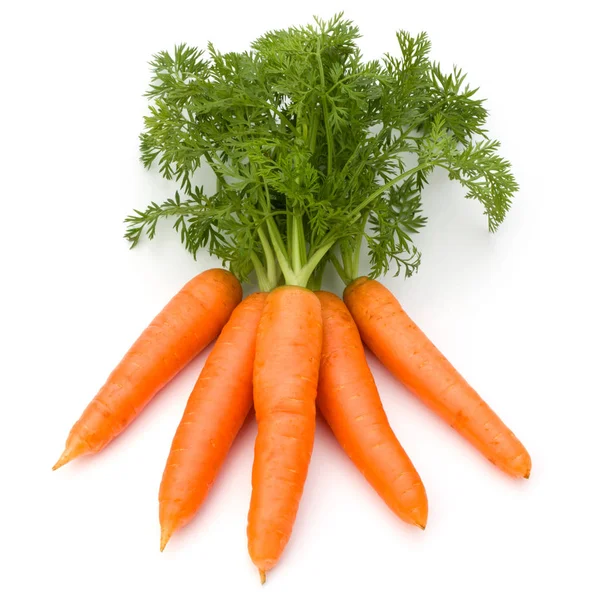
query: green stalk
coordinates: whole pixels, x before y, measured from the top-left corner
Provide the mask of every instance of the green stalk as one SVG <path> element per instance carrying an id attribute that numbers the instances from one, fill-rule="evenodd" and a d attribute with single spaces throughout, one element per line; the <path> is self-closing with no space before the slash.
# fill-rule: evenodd
<path id="1" fill-rule="evenodd" d="M 278 278 L 275 258 L 267 236 L 262 226 L 258 228 L 258 235 L 262 245 L 266 263 L 266 275 L 271 289 L 276 287 L 277 279 Z"/>
<path id="2" fill-rule="evenodd" d="M 318 118 L 318 114 L 315 110 L 311 119 L 310 136 L 310 150 L 313 155 L 317 147 L 316 146 L 318 129 L 317 124 Z"/>
<path id="3" fill-rule="evenodd" d="M 290 266 L 288 259 L 286 250 L 276 225 L 272 217 L 268 217 L 266 222 L 274 252 L 287 285 L 295 285 L 296 276 L 294 271 Z"/>
<path id="4" fill-rule="evenodd" d="M 306 247 L 306 242 L 304 234 L 304 229 L 302 215 L 296 212 L 294 213 L 293 220 L 295 236 L 297 241 L 297 251 L 299 255 L 299 262 L 301 267 L 305 264 L 307 260 Z"/>
<path id="5" fill-rule="evenodd" d="M 361 216 L 364 223 L 362 229 L 364 234 L 364 228 L 368 218 L 368 213 L 361 215 L 361 212 L 374 200 L 394 185 L 400 181 L 430 167 L 437 166 L 435 161 L 430 163 L 424 163 L 402 173 L 381 186 L 364 200 L 348 214 L 348 219 L 350 223 L 355 223 Z M 351 252 L 340 244 L 340 250 L 342 257 L 343 267 L 340 266 L 344 273 L 344 277 L 340 275 L 344 280 L 349 278 L 354 274 L 358 275 L 358 264 L 360 252 L 360 248 L 356 249 L 354 258 Z M 322 245 L 326 245 L 329 249 L 336 241 L 334 232 L 330 232 L 321 241 Z M 336 269 L 339 274 L 341 269 Z M 362 235 L 360 241 L 362 243 Z"/>
<path id="6" fill-rule="evenodd" d="M 288 210 L 286 213 L 286 226 L 287 248 L 288 256 L 291 256 L 292 252 L 292 240 L 293 222 L 292 215 Z"/>
<path id="7" fill-rule="evenodd" d="M 251 259 L 255 272 L 256 272 L 259 288 L 262 292 L 268 292 L 272 290 L 274 286 L 271 285 L 264 268 L 259 258 L 255 252 L 251 252 Z"/>
<path id="8" fill-rule="evenodd" d="M 317 267 L 322 259 L 329 250 L 333 246 L 333 242 L 323 245 L 314 252 L 302 269 L 298 275 L 298 281 L 297 285 L 306 286 L 310 277 Z"/>
<path id="9" fill-rule="evenodd" d="M 299 233 L 297 225 L 297 216 L 294 214 L 292 222 L 292 249 L 291 256 L 292 268 L 295 272 L 299 272 L 303 265 L 301 258 L 300 248 L 302 241 L 299 237 Z"/>
<path id="10" fill-rule="evenodd" d="M 346 286 L 350 284 L 352 279 L 348 277 L 345 271 L 336 255 L 332 253 L 331 257 L 331 261 L 336 271 Z"/>
<path id="11" fill-rule="evenodd" d="M 317 291 L 321 289 L 322 285 L 322 280 L 325 268 L 325 264 L 320 263 L 317 267 L 313 272 L 309 279 L 307 286 L 311 291 Z"/>
<path id="12" fill-rule="evenodd" d="M 316 54 L 320 75 L 322 90 L 321 99 L 322 103 L 324 120 L 324 124 L 327 140 L 327 175 L 331 173 L 333 166 L 333 141 L 331 129 L 329 122 L 329 112 L 327 98 L 327 93 L 325 90 L 325 81 L 324 70 L 321 55 L 321 46 L 320 39 L 317 43 L 317 50 Z"/>
<path id="13" fill-rule="evenodd" d="M 347 276 L 351 276 L 352 270 L 352 265 L 353 257 L 350 245 L 345 241 L 340 244 L 340 251 L 342 259 L 343 268 Z"/>
<path id="14" fill-rule="evenodd" d="M 351 264 L 351 279 L 353 280 L 357 278 L 359 272 L 360 254 L 362 243 L 363 234 L 361 234 L 357 243 L 354 250 L 352 263 Z"/>
<path id="15" fill-rule="evenodd" d="M 359 273 L 360 259 L 360 254 L 362 245 L 362 241 L 364 236 L 364 231 L 368 221 L 369 214 L 368 210 L 363 217 L 361 228 L 361 232 L 359 236 L 358 240 L 355 245 L 351 264 L 351 276 L 352 280 L 356 279 Z"/>
<path id="16" fill-rule="evenodd" d="M 316 252 L 306 264 L 302 264 L 302 259 L 306 252 L 302 225 L 298 224 L 299 218 L 292 218 L 292 239 L 291 251 L 289 255 L 270 210 L 270 200 L 268 186 L 264 185 L 264 198 L 261 198 L 264 210 L 267 215 L 266 222 L 268 232 L 274 253 L 284 278 L 286 284 L 306 287 L 309 278 L 321 259 L 331 246 L 331 243 L 323 250 Z"/>
<path id="17" fill-rule="evenodd" d="M 383 185 L 379 187 L 376 191 L 371 194 L 349 213 L 349 218 L 356 217 L 360 214 L 362 210 L 383 193 L 400 181 L 421 171 L 436 165 L 436 163 L 424 163 L 402 173 L 396 177 L 390 180 Z"/>

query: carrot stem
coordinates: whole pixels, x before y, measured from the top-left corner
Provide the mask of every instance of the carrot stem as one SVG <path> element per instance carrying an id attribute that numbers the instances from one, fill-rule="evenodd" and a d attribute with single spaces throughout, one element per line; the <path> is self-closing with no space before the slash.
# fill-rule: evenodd
<path id="1" fill-rule="evenodd" d="M 271 287 L 270 283 L 269 278 L 263 266 L 255 252 L 251 252 L 251 259 L 257 278 L 258 285 L 260 290 L 264 292 L 270 291 Z"/>
<path id="2" fill-rule="evenodd" d="M 268 287 L 264 289 L 260 291 L 269 291 L 276 287 L 277 281 L 277 274 L 275 258 L 267 236 L 262 225 L 257 229 L 263 250 L 266 262 L 266 275 L 268 283 Z"/>
<path id="3" fill-rule="evenodd" d="M 346 286 L 350 284 L 352 280 L 347 276 L 341 263 L 337 256 L 333 252 L 331 255 L 331 261 L 336 271 Z"/>

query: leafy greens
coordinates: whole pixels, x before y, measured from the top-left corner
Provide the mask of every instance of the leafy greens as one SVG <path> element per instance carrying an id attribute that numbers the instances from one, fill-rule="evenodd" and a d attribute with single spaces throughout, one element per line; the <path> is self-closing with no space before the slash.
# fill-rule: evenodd
<path id="1" fill-rule="evenodd" d="M 158 220 L 171 217 L 186 249 L 194 255 L 205 247 L 243 280 L 255 270 L 261 290 L 270 290 L 281 282 L 318 288 L 325 264 L 330 260 L 346 284 L 358 275 L 358 261 L 362 240 L 366 240 L 373 278 L 387 272 L 391 264 L 409 276 L 419 267 L 420 255 L 411 237 L 425 225 L 420 196 L 433 169 L 440 167 L 466 188 L 466 196 L 480 201 L 492 232 L 503 221 L 517 187 L 508 162 L 497 154 L 499 142 L 487 139 L 485 127 L 487 112 L 459 68 L 446 75 L 429 57 L 430 42 L 425 32 L 414 37 L 403 31 L 397 34 L 399 57 L 387 53 L 380 61 L 365 61 L 357 44 L 359 29 L 340 14 L 327 22 L 316 18 L 314 24 L 266 33 L 253 43 L 249 52 L 220 53 L 209 43 L 206 52 L 181 44 L 172 53 L 160 52 L 153 59 L 149 112 L 141 138 L 141 159 L 147 168 L 156 163 L 165 178 L 174 180 L 180 188 L 173 198 L 128 216 L 126 237 L 134 247 L 144 233 L 153 238 Z M 204 162 L 215 172 L 217 187 L 211 195 L 193 183 L 194 175 Z"/>

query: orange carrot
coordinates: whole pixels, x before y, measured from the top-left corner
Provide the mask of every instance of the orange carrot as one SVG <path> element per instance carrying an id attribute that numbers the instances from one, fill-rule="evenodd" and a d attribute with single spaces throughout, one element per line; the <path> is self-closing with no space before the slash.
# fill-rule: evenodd
<path id="1" fill-rule="evenodd" d="M 317 400 L 317 406 L 325 418 L 342 447 L 361 472 L 394 513 L 406 522 L 425 528 L 428 510 L 427 497 L 421 478 L 391 428 L 382 405 L 375 382 L 367 362 L 359 332 L 343 301 L 333 294 L 326 292 L 315 292 L 321 302 L 323 323 L 323 340 Z"/>
<path id="2" fill-rule="evenodd" d="M 320 304 L 315 294 L 303 287 L 285 286 L 276 289 L 269 294 L 258 328 L 254 372 L 254 402 L 258 427 L 252 476 L 252 493 L 247 528 L 249 553 L 264 583 L 265 573 L 275 566 L 289 540 L 306 479 L 314 441 L 316 408 L 315 404 L 322 339 L 322 322 Z"/>
<path id="3" fill-rule="evenodd" d="M 376 281 L 361 277 L 349 285 L 344 292 L 344 299 L 355 321 L 363 340 L 385 366 L 418 397 L 473 445 L 490 461 L 509 475 L 528 478 L 531 470 L 531 459 L 526 449 L 510 430 L 407 315 L 391 292 Z"/>
<path id="4" fill-rule="evenodd" d="M 80 455 L 98 452 L 103 448 L 129 425 L 158 391 L 217 336 L 242 296 L 241 286 L 236 277 L 224 269 L 210 269 L 196 276 L 178 292 L 143 332 L 126 354 L 70 431 L 63 454 L 53 468 L 57 469 Z"/>
<path id="5" fill-rule="evenodd" d="M 205 499 L 232 444 L 252 405 L 252 380 L 257 326 L 267 297 L 267 293 L 256 293 L 247 297 L 233 312 L 230 319 L 219 336 L 207 360 L 188 401 L 186 408 L 173 440 L 160 487 L 159 496 L 162 551 L 173 533 L 190 521 Z"/>

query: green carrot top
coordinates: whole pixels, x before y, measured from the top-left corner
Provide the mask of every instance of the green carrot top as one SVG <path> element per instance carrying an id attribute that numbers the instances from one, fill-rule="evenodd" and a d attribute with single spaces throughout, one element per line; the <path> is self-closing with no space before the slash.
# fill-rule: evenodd
<path id="1" fill-rule="evenodd" d="M 176 181 L 179 187 L 173 198 L 128 216 L 126 237 L 135 247 L 144 232 L 152 239 L 159 219 L 171 217 L 184 245 L 194 256 L 202 246 L 244 280 L 254 271 L 261 289 L 270 290 L 280 282 L 318 288 L 325 263 L 331 262 L 346 283 L 358 276 L 358 257 L 363 238 L 368 248 L 372 276 L 376 277 L 391 268 L 410 276 L 418 267 L 421 257 L 411 237 L 426 223 L 421 210 L 421 193 L 433 168 L 440 167 L 466 188 L 466 196 L 480 201 L 492 232 L 502 222 L 518 188 L 507 161 L 497 154 L 499 143 L 486 137 L 485 123 L 487 112 L 459 68 L 445 75 L 438 64 L 429 60 L 430 42 L 425 32 L 414 37 L 403 31 L 397 33 L 398 52 L 387 54 L 379 61 L 364 61 L 357 43 L 360 36 L 357 27 L 340 14 L 327 22 L 315 18 L 315 24 L 266 33 L 255 41 L 248 52 L 219 53 L 210 43 L 206 52 L 182 45 L 153 57 L 149 112 L 141 138 L 141 157 L 146 168 L 157 163 L 163 176 Z M 216 183 L 210 182 L 195 183 L 203 163 L 211 167 Z"/>

